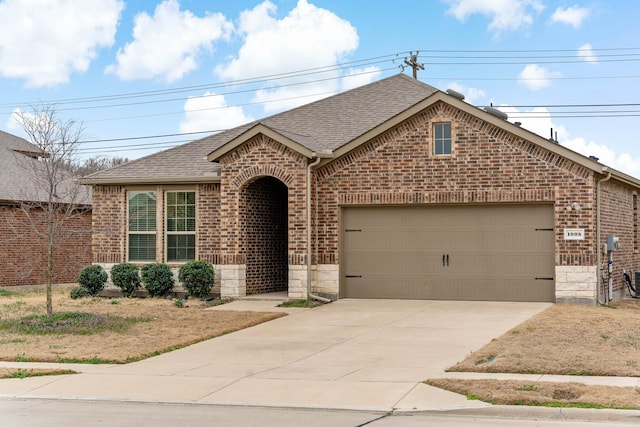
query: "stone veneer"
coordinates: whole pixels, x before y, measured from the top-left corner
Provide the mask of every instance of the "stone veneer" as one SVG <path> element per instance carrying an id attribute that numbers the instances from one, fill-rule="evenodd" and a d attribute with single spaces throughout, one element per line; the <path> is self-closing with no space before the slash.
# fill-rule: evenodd
<path id="1" fill-rule="evenodd" d="M 339 292 L 339 264 L 320 264 L 312 266 L 312 290 L 315 294 L 332 299 L 337 299 Z"/>
<path id="2" fill-rule="evenodd" d="M 556 296 L 557 302 L 585 302 L 595 304 L 597 297 L 597 266 L 556 266 Z"/>

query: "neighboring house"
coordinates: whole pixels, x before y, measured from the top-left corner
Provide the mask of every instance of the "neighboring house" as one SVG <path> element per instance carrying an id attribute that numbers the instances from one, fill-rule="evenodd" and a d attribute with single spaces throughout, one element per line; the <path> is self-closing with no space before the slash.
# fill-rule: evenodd
<path id="1" fill-rule="evenodd" d="M 608 259 L 598 249 L 610 233 L 619 236 L 620 248 L 613 253 L 615 295 L 622 293 L 622 268 L 633 270 L 640 267 L 638 233 L 638 200 L 639 180 L 612 169 L 463 101 L 455 92 L 448 94 L 401 74 L 92 175 L 82 180 L 93 187 L 93 262 L 107 267 L 127 260 L 136 263 L 163 262 L 175 267 L 194 258 L 215 264 L 217 285 L 223 297 L 287 290 L 290 298 L 307 297 L 309 282 L 311 293 L 332 298 L 388 298 L 522 301 L 570 301 L 595 302 L 599 295 L 600 264 Z"/>
<path id="2" fill-rule="evenodd" d="M 37 181 L 36 176 L 43 166 L 41 159 L 47 155 L 36 146 L 19 137 L 0 131 L 0 286 L 37 285 L 46 283 L 46 258 L 45 217 L 42 207 L 49 198 L 43 193 L 44 188 Z M 68 283 L 75 282 L 80 269 L 91 262 L 91 228 L 90 195 L 86 187 L 75 203 L 81 202 L 81 213 L 64 223 L 69 237 L 62 242 L 54 253 L 54 283 Z M 59 192 L 61 196 L 66 194 L 67 185 L 72 185 L 68 181 L 60 183 Z M 61 199 L 61 203 L 67 203 L 71 200 Z"/>

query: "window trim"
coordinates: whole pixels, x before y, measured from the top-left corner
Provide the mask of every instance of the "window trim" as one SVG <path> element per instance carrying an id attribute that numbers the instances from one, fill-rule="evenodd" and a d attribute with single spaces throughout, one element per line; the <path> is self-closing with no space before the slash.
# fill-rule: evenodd
<path id="1" fill-rule="evenodd" d="M 454 140 L 453 129 L 453 125 L 451 121 L 437 121 L 433 123 L 432 127 L 433 137 L 432 139 L 433 145 L 432 155 L 437 158 L 441 158 L 452 157 L 454 150 L 453 151 Z M 436 128 L 441 125 L 449 125 L 449 153 L 437 153 L 437 145 L 438 141 L 446 141 L 446 138 L 438 139 L 437 134 Z M 444 150 L 444 144 L 443 147 Z"/>
<path id="2" fill-rule="evenodd" d="M 183 264 L 197 259 L 197 226 L 198 218 L 197 199 L 198 194 L 196 189 L 172 188 L 163 188 L 163 253 L 164 259 L 167 263 L 176 264 Z M 181 193 L 179 192 L 190 193 L 194 194 L 194 231 L 168 231 L 168 225 L 169 216 L 168 213 L 168 193 Z M 183 260 L 170 260 L 168 255 L 169 249 L 168 241 L 170 236 L 179 235 L 194 235 L 194 255 L 193 259 Z"/>
<path id="3" fill-rule="evenodd" d="M 126 190 L 126 223 L 125 227 L 126 231 L 126 241 L 125 248 L 126 254 L 125 258 L 127 262 L 138 263 L 142 263 L 155 262 L 157 257 L 158 233 L 158 227 L 157 218 L 158 212 L 157 208 L 158 204 L 158 193 L 154 190 L 149 189 L 147 190 Z M 156 204 L 155 207 L 155 230 L 151 231 L 130 231 L 130 204 L 132 199 L 138 194 L 142 194 L 143 193 L 150 193 L 154 195 Z M 152 235 L 155 237 L 154 248 L 154 255 L 152 260 L 132 260 L 130 256 L 131 254 L 130 246 L 131 242 L 130 235 Z"/>

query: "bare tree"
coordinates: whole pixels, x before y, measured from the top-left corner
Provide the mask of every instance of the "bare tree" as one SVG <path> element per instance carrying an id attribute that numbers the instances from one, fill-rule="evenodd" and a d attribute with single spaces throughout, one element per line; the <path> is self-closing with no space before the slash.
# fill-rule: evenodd
<path id="1" fill-rule="evenodd" d="M 16 117 L 30 141 L 41 153 L 35 156 L 22 156 L 22 165 L 29 173 L 30 180 L 23 183 L 22 194 L 19 200 L 20 209 L 24 214 L 25 222 L 31 232 L 38 237 L 37 242 L 43 246 L 46 286 L 46 304 L 47 316 L 53 313 L 52 301 L 52 287 L 56 265 L 56 251 L 72 237 L 82 231 L 72 230 L 69 224 L 90 209 L 90 191 L 84 186 L 77 183 L 68 166 L 75 162 L 76 151 L 83 132 L 83 125 L 71 120 L 65 121 L 58 118 L 54 106 L 43 105 L 32 108 L 32 112 L 16 111 Z"/>
<path id="2" fill-rule="evenodd" d="M 120 157 L 113 157 L 97 156 L 89 158 L 78 164 L 74 163 L 72 166 L 73 168 L 79 176 L 83 177 L 99 171 L 105 170 L 129 162 L 128 158 Z"/>

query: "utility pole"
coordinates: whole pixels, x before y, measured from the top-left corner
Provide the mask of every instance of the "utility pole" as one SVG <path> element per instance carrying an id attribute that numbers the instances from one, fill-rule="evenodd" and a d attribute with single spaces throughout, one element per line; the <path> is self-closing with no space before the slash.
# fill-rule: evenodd
<path id="1" fill-rule="evenodd" d="M 415 55 L 413 52 L 410 52 L 410 59 L 405 58 L 404 63 L 408 66 L 412 68 L 413 72 L 413 78 L 417 80 L 417 70 L 419 69 L 423 70 L 425 69 L 424 64 L 420 63 L 417 62 L 419 51 L 417 51 Z"/>

